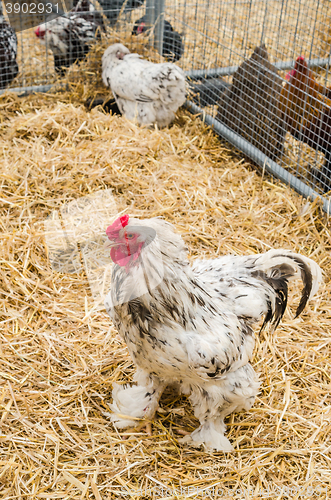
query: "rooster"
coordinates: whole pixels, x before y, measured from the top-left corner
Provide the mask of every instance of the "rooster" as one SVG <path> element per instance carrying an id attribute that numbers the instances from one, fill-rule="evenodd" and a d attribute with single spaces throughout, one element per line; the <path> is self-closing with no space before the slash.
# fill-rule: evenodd
<path id="1" fill-rule="evenodd" d="M 36 36 L 45 42 L 48 48 L 53 51 L 55 69 L 62 77 L 65 73 L 65 68 L 69 67 L 74 63 L 83 59 L 89 51 L 91 43 L 96 39 L 100 39 L 101 31 L 106 32 L 102 14 L 97 11 L 89 0 L 74 0 L 74 7 L 68 14 L 59 17 L 39 26 L 35 30 Z"/>
<path id="2" fill-rule="evenodd" d="M 126 344 L 137 369 L 134 379 L 137 385 L 130 386 L 114 384 L 111 420 L 116 428 L 134 427 L 139 419 L 152 418 L 158 406 L 159 399 L 167 384 L 179 384 L 182 393 L 188 394 L 196 416 L 202 425 L 183 441 L 197 446 L 203 444 L 208 449 L 229 451 L 233 448 L 225 435 L 224 418 L 232 412 L 251 408 L 259 389 L 259 380 L 250 363 L 254 347 L 253 325 L 264 317 L 263 327 L 269 322 L 276 328 L 286 310 L 289 280 L 301 277 L 304 287 L 296 315 L 301 313 L 309 299 L 317 292 L 322 272 L 315 262 L 306 257 L 287 250 L 271 250 L 261 255 L 219 257 L 213 260 L 196 260 L 190 265 L 184 243 L 171 224 L 159 218 L 140 220 L 123 215 L 105 230 L 110 243 L 113 266 L 110 291 L 105 300 L 106 309 L 119 333 Z"/>
<path id="3" fill-rule="evenodd" d="M 324 193 L 331 189 L 331 91 L 317 82 L 304 57 L 301 56 L 297 58 L 294 68 L 286 76 L 286 82 L 281 92 L 280 101 L 280 109 L 284 113 L 288 128 L 291 133 L 295 138 L 304 142 L 311 147 L 324 153 L 325 157 L 325 162 L 321 171 L 315 169 L 314 174 L 322 184 Z"/>
<path id="4" fill-rule="evenodd" d="M 130 53 L 129 49 L 121 44 L 112 44 L 104 53 L 102 59 L 102 78 L 105 85 L 109 86 L 115 98 L 120 112 L 130 120 L 136 121 L 140 125 L 150 125 L 157 124 L 159 128 L 167 127 L 174 119 L 176 110 L 185 103 L 186 89 L 185 75 L 182 70 L 174 64 L 170 63 L 155 64 L 143 59 L 137 53 Z"/>
<path id="5" fill-rule="evenodd" d="M 162 56 L 168 60 L 173 62 L 178 61 L 181 57 L 183 53 L 183 45 L 182 36 L 178 32 L 174 30 L 170 22 L 164 20 L 163 40 L 162 49 Z M 147 15 L 145 15 L 137 20 L 134 25 L 132 32 L 132 35 L 138 35 L 146 32 L 149 28 L 147 24 Z"/>
<path id="6" fill-rule="evenodd" d="M 1 1 L 0 3 L 0 89 L 6 88 L 18 74 L 18 65 L 16 60 L 17 54 L 17 40 L 16 33 L 5 18 L 2 12 Z"/>

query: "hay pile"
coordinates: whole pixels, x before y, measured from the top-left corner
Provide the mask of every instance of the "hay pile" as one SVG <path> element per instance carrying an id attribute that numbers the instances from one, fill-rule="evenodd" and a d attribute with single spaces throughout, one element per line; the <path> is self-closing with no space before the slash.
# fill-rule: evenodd
<path id="1" fill-rule="evenodd" d="M 23 99 L 10 95 L 0 97 L 1 258 L 0 395 L 0 499 L 50 499 L 203 498 L 327 498 L 326 490 L 330 486 L 330 336 L 331 318 L 330 295 L 330 224 L 321 213 L 317 202 L 310 205 L 288 188 L 260 176 L 198 119 L 181 110 L 173 127 L 162 131 L 142 129 L 120 117 L 103 114 L 98 108 L 88 113 L 81 103 L 90 90 L 83 85 L 66 94 L 30 96 Z M 62 274 L 52 271 L 45 244 L 44 219 L 67 202 L 107 188 L 112 189 L 119 210 L 141 217 L 161 215 L 174 224 L 184 237 L 193 256 L 211 257 L 231 252 L 238 254 L 259 252 L 278 247 L 290 248 L 314 258 L 324 268 L 326 283 L 301 318 L 294 319 L 292 306 L 274 336 L 267 332 L 258 340 L 253 362 L 262 379 L 261 392 L 251 412 L 231 415 L 228 420 L 228 436 L 237 450 L 231 454 L 208 453 L 179 445 L 177 439 L 198 425 L 186 398 L 164 394 L 151 433 L 143 427 L 127 432 L 116 432 L 105 415 L 113 382 L 130 380 L 133 368 L 125 346 L 116 334 L 105 312 L 95 310 L 85 273 Z M 298 303 L 298 292 L 296 288 L 290 298 L 291 304 Z"/>

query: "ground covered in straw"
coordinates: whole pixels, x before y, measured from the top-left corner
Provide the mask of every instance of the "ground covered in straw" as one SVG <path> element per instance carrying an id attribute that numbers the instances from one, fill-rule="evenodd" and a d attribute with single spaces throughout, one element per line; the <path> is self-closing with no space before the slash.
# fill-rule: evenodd
<path id="1" fill-rule="evenodd" d="M 162 131 L 138 128 L 121 117 L 106 115 L 99 108 L 87 113 L 82 103 L 84 87 L 79 92 L 21 98 L 9 95 L 0 98 L 1 261 L 0 406 L 0 499 L 48 499 L 178 498 L 326 498 L 330 480 L 330 342 L 331 318 L 330 295 L 330 225 L 316 203 L 310 205 L 288 188 L 258 174 L 250 165 L 196 118 L 184 111 L 179 112 L 175 125 Z M 121 342 L 104 311 L 95 309 L 85 273 L 68 274 L 55 272 L 50 265 L 44 233 L 44 219 L 64 203 L 111 187 L 119 209 L 140 217 L 163 216 L 175 225 L 186 241 L 192 257 L 252 253 L 283 247 L 307 254 L 320 263 L 325 273 L 325 284 L 300 318 L 294 319 L 294 305 L 298 303 L 298 289 L 293 289 L 290 308 L 276 333 L 266 332 L 258 340 L 253 362 L 261 377 L 261 391 L 251 412 L 231 415 L 228 421 L 228 436 L 235 447 L 234 453 L 210 453 L 179 445 L 178 438 L 198 425 L 186 398 L 165 393 L 154 423 L 130 432 L 116 432 L 104 413 L 111 398 L 112 383 L 129 381 L 134 371 L 125 346 Z"/>

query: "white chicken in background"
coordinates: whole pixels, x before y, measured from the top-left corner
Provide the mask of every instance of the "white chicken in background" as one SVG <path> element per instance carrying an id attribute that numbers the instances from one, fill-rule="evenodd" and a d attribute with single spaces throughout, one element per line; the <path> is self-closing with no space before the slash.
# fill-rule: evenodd
<path id="1" fill-rule="evenodd" d="M 83 59 L 87 54 L 93 41 L 101 38 L 101 33 L 106 31 L 102 14 L 98 12 L 89 0 L 74 0 L 74 6 L 72 10 L 64 16 L 60 16 L 46 23 L 39 26 L 35 29 L 36 36 L 45 42 L 46 46 L 52 50 L 54 57 L 54 63 L 55 69 L 62 77 L 65 73 L 65 69 L 74 63 Z"/>
<path id="2" fill-rule="evenodd" d="M 253 404 L 259 388 L 258 378 L 249 362 L 252 358 L 255 341 L 252 326 L 264 317 L 264 326 L 269 322 L 276 328 L 287 306 L 288 280 L 302 277 L 304 288 L 296 314 L 300 315 L 308 300 L 317 292 L 321 278 L 321 269 L 315 262 L 306 257 L 287 250 L 272 250 L 260 255 L 220 257 L 212 260 L 196 260 L 190 265 L 182 238 L 174 230 L 172 225 L 158 218 L 140 220 L 124 215 L 105 230 L 111 243 L 111 257 L 114 263 L 111 289 L 104 303 L 137 368 L 134 386 L 114 384 L 111 420 L 117 428 L 134 427 L 139 419 L 152 418 L 158 406 L 159 399 L 167 384 L 178 383 L 183 394 L 188 394 L 201 427 L 182 440 L 195 445 L 204 444 L 207 449 L 230 451 L 232 446 L 224 434 L 225 430 L 224 418 L 231 413 L 242 409 L 249 410 Z"/>
<path id="3" fill-rule="evenodd" d="M 0 89 L 3 89 L 7 87 L 17 75 L 19 70 L 18 65 L 16 60 L 17 54 L 17 39 L 16 34 L 14 30 L 9 23 L 5 18 L 3 14 L 1 0 L 0 2 Z"/>
<path id="4" fill-rule="evenodd" d="M 143 59 L 137 53 L 131 53 L 123 44 L 112 44 L 105 52 L 102 58 L 102 76 L 104 84 L 110 88 L 121 112 L 130 120 L 135 121 L 140 125 L 151 125 L 155 124 L 160 128 L 166 127 L 174 120 L 177 109 L 184 104 L 186 97 L 186 87 L 185 76 L 181 68 L 172 63 L 164 63 L 156 64 Z"/>

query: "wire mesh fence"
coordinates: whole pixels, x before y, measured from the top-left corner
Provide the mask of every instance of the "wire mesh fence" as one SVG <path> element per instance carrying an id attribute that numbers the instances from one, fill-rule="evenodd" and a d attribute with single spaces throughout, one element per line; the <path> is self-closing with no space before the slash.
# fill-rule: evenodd
<path id="1" fill-rule="evenodd" d="M 202 113 L 206 121 L 257 163 L 292 186 L 306 196 L 316 193 L 324 196 L 324 208 L 329 211 L 331 183 L 331 77 L 329 72 L 331 40 L 331 5 L 329 0 L 232 0 L 220 2 L 216 0 L 98 0 L 63 0 L 59 3 L 43 1 L 3 0 L 4 19 L 15 28 L 18 42 L 16 58 L 18 69 L 2 86 L 22 89 L 31 88 L 44 90 L 56 82 L 76 82 L 100 74 L 101 57 L 105 48 L 116 41 L 121 41 L 138 52 L 157 61 L 163 57 L 180 65 L 186 72 L 190 86 L 188 106 L 192 111 Z M 64 56 L 56 41 L 60 29 L 66 33 L 67 52 Z M 33 4 L 39 12 L 37 17 L 29 16 Z M 8 61 L 0 71 L 9 71 Z M 45 9 L 51 3 L 51 14 Z"/>
<path id="2" fill-rule="evenodd" d="M 256 0 L 242 1 L 233 0 L 226 2 L 202 5 L 197 2 L 184 3 L 180 6 L 169 6 L 166 12 L 177 21 L 181 19 L 185 30 L 185 52 L 190 52 L 185 68 L 193 83 L 192 111 L 204 111 L 207 122 L 259 164 L 290 184 L 303 194 L 311 195 L 313 190 L 325 196 L 324 208 L 329 210 L 328 193 L 331 189 L 331 166 L 330 161 L 331 133 L 329 75 L 330 51 L 330 2 L 322 1 L 300 2 L 296 0 Z"/>

